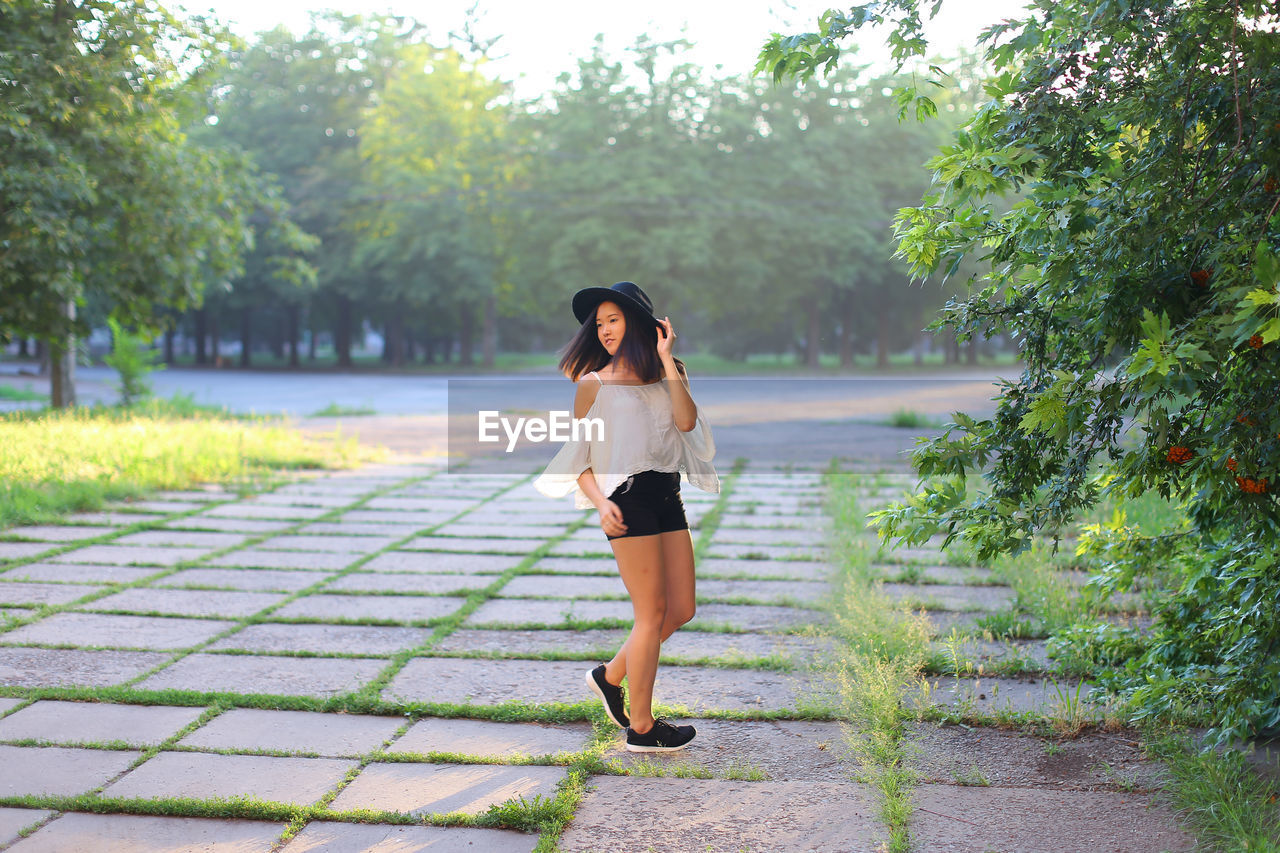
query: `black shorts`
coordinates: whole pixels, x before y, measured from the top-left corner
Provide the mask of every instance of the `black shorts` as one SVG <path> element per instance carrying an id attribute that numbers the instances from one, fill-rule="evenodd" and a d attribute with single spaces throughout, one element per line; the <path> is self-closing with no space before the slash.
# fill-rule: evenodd
<path id="1" fill-rule="evenodd" d="M 608 498 L 620 508 L 627 531 L 623 536 L 606 536 L 610 540 L 618 538 L 642 536 L 689 529 L 680 495 L 680 472 L 643 471 L 627 479 Z"/>

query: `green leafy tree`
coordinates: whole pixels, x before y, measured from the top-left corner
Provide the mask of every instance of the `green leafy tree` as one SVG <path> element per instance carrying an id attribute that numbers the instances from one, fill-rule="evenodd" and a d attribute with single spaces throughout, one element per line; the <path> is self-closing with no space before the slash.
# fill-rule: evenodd
<path id="1" fill-rule="evenodd" d="M 1128 698 L 1136 718 L 1208 714 L 1220 740 L 1280 729 L 1280 550 L 1276 492 L 1280 485 L 1280 219 L 1280 46 L 1274 4 L 1247 0 L 1125 2 L 1065 0 L 1035 6 L 1023 20 L 996 23 L 982 37 L 993 72 L 987 102 L 932 162 L 937 181 L 921 203 L 898 217 L 899 251 L 920 277 L 980 255 L 992 264 L 966 297 L 948 306 L 941 321 L 963 338 L 1004 331 L 1019 342 L 1027 367 L 1003 388 L 994 417 L 958 417 L 944 435 L 919 447 L 913 456 L 925 488 L 910 504 L 881 514 L 883 532 L 920 543 L 937 529 L 972 540 L 984 556 L 1025 548 L 1037 532 L 1057 529 L 1106 495 L 1121 502 L 1154 491 L 1183 507 L 1187 523 L 1171 530 L 1137 530 L 1122 522 L 1096 529 L 1085 546 L 1101 567 L 1094 582 L 1106 591 L 1128 589 L 1142 576 L 1168 588 L 1149 634 L 1107 626 L 1082 627 L 1065 638 L 1097 657 L 1106 684 Z M 889 23 L 895 54 L 903 61 L 924 55 L 920 5 L 914 0 L 890 0 L 823 15 L 818 32 L 772 39 L 761 52 L 761 67 L 780 75 L 811 76 L 839 61 L 842 41 L 864 23 Z M 906 86 L 898 92 L 901 109 L 928 115 L 935 108 L 927 93 Z M 986 485 L 974 490 L 968 475 L 979 471 Z"/>
<path id="2" fill-rule="evenodd" d="M 209 277 L 229 277 L 238 269 L 252 233 L 247 217 L 264 191 L 240 159 L 194 145 L 184 131 L 197 114 L 191 68 L 199 69 L 226 45 L 225 37 L 198 20 L 181 22 L 153 3 L 140 0 L 13 0 L 0 8 L 0 29 L 6 46 L 0 53 L 0 138 L 4 139 L 0 171 L 0 336 L 38 336 L 50 341 L 56 369 L 62 364 L 68 335 L 88 331 L 74 309 L 91 291 L 112 307 L 116 316 L 132 327 L 155 328 L 161 307 L 193 304 Z M 62 367 L 55 371 L 55 406 L 70 403 L 74 398 Z"/>
<path id="3" fill-rule="evenodd" d="M 476 318 L 483 319 L 484 365 L 493 365 L 497 291 L 506 283 L 510 264 L 509 191 L 521 167 L 519 154 L 510 147 L 511 116 L 503 105 L 507 87 L 485 75 L 454 50 L 414 44 L 402 51 L 400 67 L 390 78 L 382 95 L 364 116 L 360 150 L 368 177 L 369 204 L 363 208 L 361 234 L 356 256 L 360 265 L 377 270 L 382 281 L 381 296 L 388 308 L 393 363 L 404 357 L 399 342 L 405 317 L 442 313 L 452 316 L 461 331 L 461 359 L 465 365 L 472 362 Z"/>

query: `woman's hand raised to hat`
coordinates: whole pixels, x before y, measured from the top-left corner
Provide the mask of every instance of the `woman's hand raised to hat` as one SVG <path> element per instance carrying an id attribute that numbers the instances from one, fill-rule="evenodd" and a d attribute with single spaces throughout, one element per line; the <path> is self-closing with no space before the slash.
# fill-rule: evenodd
<path id="1" fill-rule="evenodd" d="M 673 358 L 672 353 L 672 345 L 676 336 L 668 316 L 658 320 L 658 332 L 657 351 L 661 360 L 665 363 Z"/>

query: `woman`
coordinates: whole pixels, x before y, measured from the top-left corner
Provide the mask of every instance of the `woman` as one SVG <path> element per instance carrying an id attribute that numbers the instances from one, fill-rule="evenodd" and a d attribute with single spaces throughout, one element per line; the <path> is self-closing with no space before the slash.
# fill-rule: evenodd
<path id="1" fill-rule="evenodd" d="M 626 729 L 626 749 L 636 752 L 660 752 L 684 748 L 696 735 L 693 726 L 674 726 L 652 716 L 652 695 L 661 643 L 695 614 L 694 551 L 679 492 L 682 470 L 698 488 L 718 493 L 719 479 L 710 461 L 715 452 L 713 439 L 691 396 L 683 363 L 671 354 L 675 334 L 668 318 L 656 319 L 650 299 L 632 282 L 620 282 L 609 288 L 591 287 L 574 294 L 572 308 L 581 328 L 567 346 L 559 366 L 577 384 L 574 418 L 601 418 L 605 434 L 565 445 L 534 484 L 543 493 L 557 498 L 575 489 L 578 508 L 596 507 L 633 607 L 634 623 L 628 638 L 612 659 L 585 674 L 588 687 L 599 696 L 611 721 Z M 630 718 L 624 707 L 621 683 L 625 677 L 629 686 Z"/>

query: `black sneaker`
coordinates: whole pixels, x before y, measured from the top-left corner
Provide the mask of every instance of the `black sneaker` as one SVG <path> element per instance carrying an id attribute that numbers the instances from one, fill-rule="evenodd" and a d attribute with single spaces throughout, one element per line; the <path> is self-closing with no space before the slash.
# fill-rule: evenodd
<path id="1" fill-rule="evenodd" d="M 619 727 L 625 728 L 629 727 L 629 719 L 624 710 L 623 692 L 621 687 L 610 684 L 605 677 L 605 665 L 601 664 L 592 670 L 588 671 L 585 676 L 587 685 L 602 701 L 606 715 Z"/>
<path id="2" fill-rule="evenodd" d="M 688 725 L 674 726 L 658 718 L 650 731 L 642 734 L 636 732 L 628 727 L 626 733 L 626 749 L 632 752 L 661 752 L 672 751 L 684 748 L 696 735 L 694 727 Z"/>

